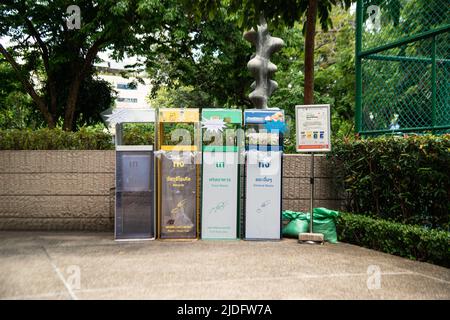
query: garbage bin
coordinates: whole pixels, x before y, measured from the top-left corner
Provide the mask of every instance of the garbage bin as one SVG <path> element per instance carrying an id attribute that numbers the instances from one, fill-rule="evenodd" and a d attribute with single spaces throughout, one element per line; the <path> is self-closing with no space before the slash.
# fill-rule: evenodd
<path id="1" fill-rule="evenodd" d="M 115 177 L 116 186 L 115 193 L 115 239 L 120 240 L 155 239 L 154 180 L 154 163 L 153 146 L 149 140 L 149 145 L 123 145 L 123 124 L 132 122 L 149 123 L 154 123 L 155 117 L 154 110 L 127 110 L 121 113 L 121 121 L 116 124 L 116 140 L 115 152 L 116 156 Z"/>
<path id="2" fill-rule="evenodd" d="M 199 113 L 199 109 L 159 109 L 157 119 L 157 158 L 158 186 L 157 204 L 158 212 L 158 238 L 163 239 L 197 239 L 199 234 L 199 192 L 200 166 Z"/>
<path id="3" fill-rule="evenodd" d="M 246 154 L 245 175 L 245 213 L 244 226 L 245 230 L 244 234 L 246 240 L 277 240 L 281 239 L 281 212 L 283 139 L 282 134 L 285 129 L 284 111 L 276 109 L 268 110 L 244 110 L 244 124 L 246 140 L 245 144 Z"/>
<path id="4" fill-rule="evenodd" d="M 202 200 L 201 223 L 201 235 L 202 239 L 235 239 L 239 238 L 239 222 L 240 217 L 239 212 L 239 187 L 240 183 L 239 166 L 241 150 L 239 140 L 240 130 L 242 126 L 242 111 L 234 109 L 203 109 L 202 114 L 202 126 L 203 130 L 202 149 Z"/>

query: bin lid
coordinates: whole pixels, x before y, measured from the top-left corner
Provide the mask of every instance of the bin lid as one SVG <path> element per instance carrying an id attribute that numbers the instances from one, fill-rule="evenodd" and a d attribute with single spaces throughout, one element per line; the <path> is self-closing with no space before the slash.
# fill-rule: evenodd
<path id="1" fill-rule="evenodd" d="M 276 109 L 269 109 L 259 110 L 251 109 L 249 110 L 244 110 L 244 125 L 251 124 L 268 124 L 272 122 L 280 122 L 285 123 L 284 114 L 284 110 Z"/>
<path id="2" fill-rule="evenodd" d="M 148 108 L 140 108 L 142 109 L 134 108 L 109 108 L 102 112 L 101 115 L 103 119 L 108 125 L 108 126 L 113 127 L 117 124 L 122 123 L 155 123 L 155 110 Z"/>
<path id="3" fill-rule="evenodd" d="M 238 109 L 225 109 L 210 108 L 206 109 L 202 109 L 202 121 L 209 120 L 213 120 L 218 119 L 223 120 L 227 123 L 238 124 L 242 124 L 242 111 Z"/>
<path id="4" fill-rule="evenodd" d="M 199 109 L 193 108 L 177 108 L 179 109 L 171 108 L 165 108 L 163 109 L 159 109 L 158 120 L 159 122 L 176 123 L 199 123 Z"/>

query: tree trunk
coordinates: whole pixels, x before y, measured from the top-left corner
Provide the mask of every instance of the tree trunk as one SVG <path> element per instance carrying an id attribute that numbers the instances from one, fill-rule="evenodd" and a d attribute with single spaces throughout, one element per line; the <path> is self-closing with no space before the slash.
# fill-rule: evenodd
<path id="1" fill-rule="evenodd" d="M 79 66 L 80 70 L 75 72 L 75 76 L 70 86 L 66 104 L 64 119 L 63 129 L 67 131 L 72 131 L 74 128 L 74 118 L 79 91 L 82 82 L 85 78 L 89 68 L 90 68 L 102 44 L 105 43 L 105 39 L 99 38 L 94 43 L 91 48 L 87 52 L 83 64 Z"/>
<path id="2" fill-rule="evenodd" d="M 306 32 L 305 41 L 305 45 L 304 76 L 304 104 L 314 104 L 314 59 L 315 37 L 315 33 L 317 10 L 317 0 L 309 0 L 309 3 L 307 11 Z"/>
<path id="3" fill-rule="evenodd" d="M 50 112 L 53 118 L 56 119 L 57 117 L 57 95 L 56 84 L 52 79 L 51 75 L 49 73 L 48 76 L 49 86 L 48 91 L 50 95 Z"/>
<path id="4" fill-rule="evenodd" d="M 68 95 L 66 103 L 65 112 L 64 118 L 63 129 L 67 131 L 72 131 L 74 128 L 74 118 L 80 85 L 81 81 L 80 77 L 76 77 L 70 86 Z"/>

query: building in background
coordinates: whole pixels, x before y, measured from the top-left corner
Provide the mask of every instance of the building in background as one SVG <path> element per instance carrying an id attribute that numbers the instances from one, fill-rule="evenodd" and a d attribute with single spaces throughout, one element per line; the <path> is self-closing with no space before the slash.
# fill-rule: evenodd
<path id="1" fill-rule="evenodd" d="M 147 77 L 145 73 L 133 73 L 126 69 L 113 68 L 102 66 L 96 66 L 98 77 L 110 83 L 116 95 L 114 106 L 105 110 L 101 114 L 109 130 L 115 140 L 116 130 L 115 124 L 124 113 L 128 113 L 127 110 L 137 110 L 150 109 L 151 107 L 148 101 L 148 97 L 150 93 L 151 87 L 150 81 Z"/>
<path id="2" fill-rule="evenodd" d="M 125 55 L 121 61 L 115 61 L 112 57 L 112 52 L 107 50 L 99 53 L 100 61 L 95 64 L 98 77 L 110 83 L 112 88 L 115 92 L 115 102 L 113 107 L 109 108 L 101 113 L 102 117 L 107 125 L 110 133 L 115 137 L 115 123 L 121 119 L 128 110 L 133 110 L 139 114 L 138 109 L 149 109 L 152 107 L 149 102 L 148 97 L 151 90 L 151 82 L 148 76 L 142 68 L 143 62 L 142 58 L 135 56 L 129 57 Z M 129 68 L 139 68 L 133 70 Z"/>
<path id="3" fill-rule="evenodd" d="M 149 79 L 147 78 L 145 74 L 131 75 L 127 79 L 122 75 L 128 71 L 124 69 L 116 69 L 97 65 L 98 77 L 107 81 L 111 84 L 113 89 L 116 91 L 115 108 L 131 108 L 135 109 L 150 108 L 150 105 L 147 98 L 150 92 L 151 87 Z"/>

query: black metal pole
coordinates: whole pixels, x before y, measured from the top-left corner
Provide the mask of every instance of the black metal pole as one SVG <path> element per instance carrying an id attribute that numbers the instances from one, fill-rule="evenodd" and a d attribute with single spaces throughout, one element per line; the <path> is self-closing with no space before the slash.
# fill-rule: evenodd
<path id="1" fill-rule="evenodd" d="M 310 233 L 313 233 L 313 219 L 314 199 L 314 152 L 312 152 L 311 155 L 311 165 L 310 184 L 310 227 L 309 229 Z"/>

